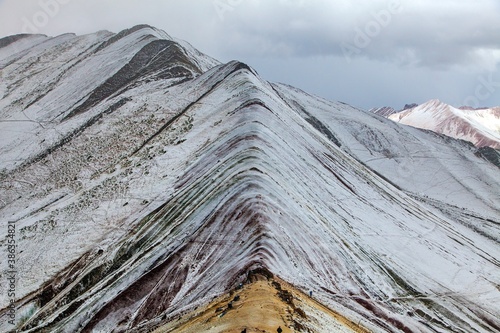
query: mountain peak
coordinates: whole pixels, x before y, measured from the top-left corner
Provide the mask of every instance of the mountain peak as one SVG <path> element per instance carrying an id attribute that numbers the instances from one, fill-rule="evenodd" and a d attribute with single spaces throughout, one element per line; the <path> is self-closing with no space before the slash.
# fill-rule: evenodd
<path id="1" fill-rule="evenodd" d="M 430 130 L 440 134 L 444 134 L 454 138 L 470 141 L 478 147 L 488 146 L 496 149 L 500 149 L 500 133 L 498 130 L 500 127 L 500 114 L 494 109 L 468 110 L 458 109 L 437 99 L 434 99 L 414 108 L 390 115 L 389 118 L 403 124 L 419 128 Z"/>
<path id="2" fill-rule="evenodd" d="M 432 99 L 427 102 L 422 104 L 421 107 L 424 108 L 447 108 L 452 107 L 448 104 L 447 104 L 436 98 L 437 99 Z"/>
<path id="3" fill-rule="evenodd" d="M 418 106 L 419 105 L 415 103 L 411 103 L 409 104 L 405 104 L 402 110 L 402 111 L 414 108 Z"/>
<path id="4" fill-rule="evenodd" d="M 144 25 L 137 25 L 131 28 L 125 29 L 115 34 L 103 43 L 99 47 L 96 51 L 97 52 L 120 40 L 125 38 L 131 35 L 136 35 L 135 40 L 139 41 L 149 37 L 150 38 L 154 38 L 162 40 L 173 40 L 168 34 L 161 30 L 155 28 L 148 25 L 142 24 Z"/>
<path id="5" fill-rule="evenodd" d="M 387 117 L 395 113 L 398 113 L 418 106 L 419 105 L 415 103 L 411 103 L 409 104 L 405 104 L 402 110 L 397 110 L 391 107 L 385 107 L 373 108 L 369 110 L 369 112 L 377 114 L 384 117 Z"/>
<path id="6" fill-rule="evenodd" d="M 13 35 L 1 38 L 0 41 L 0 48 L 1 48 L 5 47 L 22 39 L 32 36 L 36 36 L 38 35 L 28 34 L 16 34 L 18 35 Z M 48 36 L 40 34 L 37 36 L 41 36 L 46 37 Z"/>

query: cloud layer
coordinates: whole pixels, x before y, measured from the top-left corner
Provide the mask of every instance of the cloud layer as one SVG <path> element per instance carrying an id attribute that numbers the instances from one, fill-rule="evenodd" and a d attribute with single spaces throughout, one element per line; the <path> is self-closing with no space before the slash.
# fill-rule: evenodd
<path id="1" fill-rule="evenodd" d="M 243 54 L 286 56 L 326 56 L 330 55 L 360 57 L 401 64 L 439 68 L 469 65 L 480 66 L 491 69 L 500 62 L 500 39 L 497 34 L 500 30 L 499 9 L 498 0 L 462 1 L 363 1 L 319 1 L 287 1 L 275 2 L 255 1 L 243 3 L 231 10 L 224 12 L 223 20 L 228 21 L 215 26 L 217 32 L 229 35 L 231 41 L 225 46 L 238 48 Z M 345 52 L 349 46 L 358 52 Z"/>
<path id="2" fill-rule="evenodd" d="M 324 80 L 334 86 L 341 81 L 328 81 L 327 74 L 334 80 L 334 68 L 341 68 L 346 76 L 342 83 L 354 89 L 365 84 L 352 78 L 362 75 L 355 67 L 363 68 L 365 75 L 377 75 L 381 66 L 388 70 L 384 78 L 386 88 L 401 85 L 401 76 L 418 77 L 423 81 L 415 83 L 415 90 L 424 91 L 417 86 L 434 82 L 432 76 L 439 76 L 446 85 L 445 93 L 441 87 L 433 87 L 453 104 L 473 93 L 479 75 L 494 74 L 495 80 L 500 66 L 500 19 L 500 2 L 496 0 L 418 0 L 386 0 L 380 1 L 358 0 L 275 0 L 192 0 L 188 1 L 166 0 L 22 0 L 0 0 L 0 35 L 4 36 L 23 32 L 36 32 L 55 35 L 67 32 L 82 34 L 104 29 L 116 32 L 140 23 L 146 23 L 165 30 L 171 35 L 187 40 L 203 51 L 223 61 L 234 59 L 253 59 L 250 65 L 257 66 L 266 78 L 279 80 L 287 75 L 276 76 L 275 59 L 287 59 L 287 63 L 296 68 L 297 64 L 311 68 L 296 79 L 303 82 L 303 88 L 311 87 Z M 330 65 L 319 78 L 306 73 L 317 72 L 317 62 Z M 500 104 L 500 96 L 496 100 L 493 96 L 482 102 Z M 331 92 L 323 96 L 329 98 L 339 97 Z M 382 87 L 373 86 L 371 90 L 376 91 Z M 373 104 L 379 98 L 372 98 Z"/>

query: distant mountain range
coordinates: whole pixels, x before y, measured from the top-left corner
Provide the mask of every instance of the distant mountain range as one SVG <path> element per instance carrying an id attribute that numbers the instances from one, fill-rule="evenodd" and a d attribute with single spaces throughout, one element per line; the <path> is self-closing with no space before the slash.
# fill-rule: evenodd
<path id="1" fill-rule="evenodd" d="M 386 117 L 396 122 L 418 128 L 430 130 L 437 133 L 464 140 L 471 142 L 478 147 L 490 147 L 496 149 L 500 149 L 500 107 L 475 109 L 467 107 L 456 108 L 438 100 L 434 99 L 421 105 L 412 104 L 406 105 L 404 109 L 397 111 L 391 107 L 386 107 L 371 109 L 370 112 Z"/>
<path id="2" fill-rule="evenodd" d="M 395 113 L 400 112 L 417 106 L 419 105 L 414 103 L 412 104 L 406 104 L 402 110 L 397 110 L 391 107 L 385 107 L 375 108 L 368 110 L 371 112 L 379 115 L 385 117 L 387 117 Z"/>

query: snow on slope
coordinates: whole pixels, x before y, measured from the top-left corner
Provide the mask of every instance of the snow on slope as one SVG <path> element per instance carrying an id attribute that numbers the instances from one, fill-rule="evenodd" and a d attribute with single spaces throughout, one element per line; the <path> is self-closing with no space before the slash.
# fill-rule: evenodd
<path id="1" fill-rule="evenodd" d="M 499 211 L 498 205 L 500 194 L 492 185 L 497 183 L 497 170 L 491 168 L 491 164 L 486 159 L 478 159 L 476 155 L 481 155 L 475 147 L 453 139 L 405 126 L 400 126 L 391 121 L 341 103 L 322 100 L 289 86 L 275 85 L 275 89 L 279 92 L 284 89 L 291 96 L 289 104 L 306 117 L 324 124 L 325 129 L 345 151 L 409 194 L 432 205 L 437 204 L 445 212 L 461 219 L 467 224 L 473 215 L 479 218 L 473 223 L 474 227 L 480 229 L 497 240 L 500 236 L 492 221 L 498 221 Z"/>
<path id="2" fill-rule="evenodd" d="M 418 104 L 412 103 L 410 104 L 405 104 L 404 108 L 401 110 L 397 110 L 391 107 L 383 107 L 373 108 L 367 111 L 369 111 L 370 112 L 386 118 L 395 113 L 397 113 L 418 106 Z"/>
<path id="3" fill-rule="evenodd" d="M 469 141 L 479 147 L 488 146 L 496 149 L 500 149 L 500 108 L 483 109 L 475 110 L 466 110 L 458 109 L 437 100 L 431 100 L 431 101 L 411 109 L 398 113 L 390 115 L 388 118 L 403 124 L 419 128 L 431 130 L 438 133 L 447 135 L 456 138 Z"/>
<path id="4" fill-rule="evenodd" d="M 20 164 L 3 172 L 0 215 L 2 221 L 14 221 L 18 227 L 19 264 L 18 299 L 19 325 L 25 331 L 76 332 L 146 331 L 170 321 L 234 287 L 253 269 L 266 269 L 305 291 L 313 290 L 320 301 L 355 322 L 363 322 L 371 331 L 440 332 L 488 332 L 500 328 L 499 290 L 498 201 L 499 170 L 464 143 L 398 125 L 343 104 L 324 101 L 284 85 L 273 85 L 259 78 L 251 68 L 236 61 L 200 73 L 176 77 L 150 76 L 147 67 L 137 71 L 141 80 L 116 94 L 103 94 L 96 104 L 66 118 L 79 104 L 70 98 L 60 105 L 66 105 L 64 115 L 51 121 L 55 129 L 75 132 L 54 149 L 33 148 L 22 156 Z M 1 316 L 0 328 L 10 329 L 5 316 Z M 438 186 L 432 179 L 435 172 L 444 182 Z M 81 60 L 91 63 L 98 52 Z M 16 61 L 1 70 L 10 72 Z M 9 300 L 1 298 L 0 307 L 4 308 Z M 9 154 L 13 150 L 5 145 L 1 147 Z M 1 228 L 2 241 L 8 228 Z M 188 68 L 195 62 L 183 60 Z M 103 77 L 96 87 L 109 78 Z"/>
<path id="5" fill-rule="evenodd" d="M 115 35 L 105 31 L 85 36 L 64 35 L 53 38 L 35 36 L 31 38 L 24 38 L 1 49 L 4 57 L 0 59 L 0 66 L 4 80 L 10 83 L 3 90 L 3 97 L 0 101 L 0 131 L 3 144 L 0 152 L 3 156 L 0 168 L 12 169 L 29 158 L 35 158 L 44 150 L 67 138 L 77 128 L 102 111 L 94 109 L 84 118 L 77 120 L 68 119 L 75 113 L 83 112 L 92 107 L 98 101 L 119 94 L 135 85 L 161 78 L 172 79 L 173 83 L 196 76 L 217 64 L 215 60 L 196 51 L 186 43 L 180 45 L 163 32 L 149 26 L 138 26 Z"/>
<path id="6" fill-rule="evenodd" d="M 379 115 L 383 117 L 387 117 L 397 112 L 394 108 L 390 107 L 382 107 L 378 108 L 374 108 L 369 110 L 369 112 Z"/>

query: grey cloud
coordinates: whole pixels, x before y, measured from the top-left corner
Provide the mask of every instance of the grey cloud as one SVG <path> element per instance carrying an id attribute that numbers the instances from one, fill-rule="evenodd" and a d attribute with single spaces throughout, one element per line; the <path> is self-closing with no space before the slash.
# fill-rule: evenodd
<path id="1" fill-rule="evenodd" d="M 166 30 L 171 35 L 186 39 L 203 49 L 218 54 L 244 55 L 308 57 L 317 55 L 373 59 L 397 64 L 445 69 L 453 66 L 486 63 L 490 68 L 500 61 L 500 41 L 498 37 L 500 6 L 497 0 L 430 1 L 388 0 L 373 1 L 363 0 L 312 0 L 308 1 L 294 0 L 283 1 L 247 0 L 173 1 L 145 0 L 139 5 L 137 0 L 105 1 L 89 0 L 67 0 L 68 4 L 39 31 L 43 33 L 56 34 L 65 32 L 88 33 L 101 29 L 117 31 L 139 23 L 147 23 Z M 6 24 L 0 30 L 4 35 L 21 32 L 22 18 L 32 18 L 33 14 L 40 10 L 40 3 L 54 0 L 24 0 L 22 4 L 16 0 L 3 0 L 0 4 L 0 20 Z M 393 7 L 401 10 L 390 11 Z"/>
<path id="2" fill-rule="evenodd" d="M 375 26 L 377 14 L 388 10 L 393 0 L 194 0 L 187 1 L 168 0 L 66 0 L 66 4 L 38 32 L 53 36 L 67 32 L 82 34 L 104 29 L 116 32 L 143 22 L 162 29 L 172 36 L 186 40 L 202 51 L 224 62 L 234 59 L 241 60 L 256 68 L 266 79 L 289 83 L 332 100 L 339 100 L 366 108 L 384 105 L 398 107 L 410 102 L 424 102 L 428 99 L 438 98 L 459 106 L 464 98 L 474 93 L 481 75 L 493 73 L 495 82 L 500 82 L 500 40 L 497 35 L 500 30 L 500 0 L 400 0 L 402 11 L 392 15 L 388 24 L 380 24 L 380 31 L 369 38 L 369 42 L 359 48 L 354 44 L 358 31 Z M 52 0 L 0 0 L 0 36 L 21 33 L 22 18 L 30 18 L 41 9 L 39 1 L 60 1 Z M 347 62 L 342 47 L 343 43 L 353 45 L 359 50 Z M 500 105 L 500 94 L 493 93 L 488 99 L 480 101 L 486 105 Z"/>
<path id="3" fill-rule="evenodd" d="M 498 36 L 500 25 L 498 6 L 496 1 L 485 0 L 475 1 L 468 0 L 460 2 L 450 1 L 421 1 L 417 2 L 401 1 L 401 12 L 390 12 L 390 1 L 354 1 L 350 5 L 343 1 L 333 2 L 327 5 L 323 2 L 313 1 L 306 6 L 293 2 L 286 4 L 258 2 L 259 6 L 241 5 L 225 15 L 224 20 L 217 25 L 220 30 L 231 28 L 231 43 L 219 45 L 223 48 L 240 50 L 241 54 L 297 56 L 333 55 L 355 57 L 366 57 L 371 59 L 445 69 L 452 66 L 468 64 L 476 60 L 481 61 L 480 52 L 484 50 L 500 50 L 500 40 Z M 492 53 L 490 60 L 500 62 L 500 57 Z"/>

